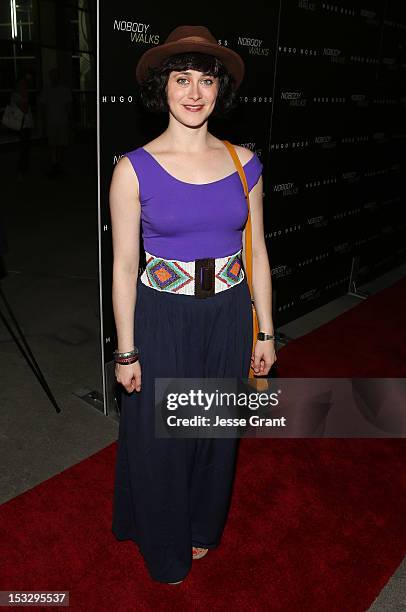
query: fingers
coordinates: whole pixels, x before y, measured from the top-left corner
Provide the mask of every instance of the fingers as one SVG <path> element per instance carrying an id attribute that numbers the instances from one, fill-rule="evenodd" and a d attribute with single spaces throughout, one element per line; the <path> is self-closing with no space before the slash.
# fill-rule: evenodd
<path id="1" fill-rule="evenodd" d="M 141 390 L 141 378 L 142 380 L 140 364 L 138 364 L 134 370 L 130 371 L 122 368 L 129 368 L 129 366 L 123 366 L 117 365 L 116 370 L 116 379 L 124 388 L 128 393 L 132 393 L 134 390 L 139 391 Z"/>
<path id="2" fill-rule="evenodd" d="M 277 360 L 276 353 L 274 353 L 273 359 L 264 359 L 257 357 L 253 354 L 251 358 L 251 366 L 255 373 L 261 375 L 268 374 L 272 366 Z"/>
<path id="3" fill-rule="evenodd" d="M 126 391 L 130 393 L 134 391 L 134 390 L 139 391 L 141 390 L 141 378 L 142 377 L 138 376 L 132 379 L 128 384 L 124 385 Z"/>
<path id="4" fill-rule="evenodd" d="M 251 359 L 251 366 L 254 371 L 256 374 L 260 372 L 260 365 L 261 365 L 258 359 L 255 359 L 254 355 Z"/>
<path id="5" fill-rule="evenodd" d="M 141 389 L 141 374 L 135 374 L 126 388 L 128 392 L 133 392 L 135 389 L 138 393 Z"/>
<path id="6" fill-rule="evenodd" d="M 134 383 L 135 385 L 135 389 L 136 391 L 140 391 L 141 389 L 141 374 L 137 375 L 135 375 L 135 379 Z"/>

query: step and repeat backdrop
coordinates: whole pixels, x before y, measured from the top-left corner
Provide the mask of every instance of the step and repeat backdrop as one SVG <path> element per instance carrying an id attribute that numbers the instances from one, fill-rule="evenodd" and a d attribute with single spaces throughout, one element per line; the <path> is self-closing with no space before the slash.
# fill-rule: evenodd
<path id="1" fill-rule="evenodd" d="M 167 116 L 147 113 L 141 105 L 135 75 L 136 62 L 146 49 L 164 42 L 169 32 L 179 25 L 206 25 L 221 44 L 240 52 L 246 66 L 246 75 L 238 93 L 238 107 L 227 120 L 209 119 L 209 130 L 218 137 L 247 147 L 256 152 L 264 165 L 264 218 L 266 239 L 272 272 L 274 323 L 278 327 L 346 293 L 349 287 L 351 271 L 357 270 L 359 284 L 405 261 L 405 164 L 404 160 L 406 95 L 406 10 L 400 4 L 377 0 L 360 5 L 349 2 L 330 4 L 305 0 L 252 1 L 244 14 L 232 11 L 223 17 L 190 4 L 186 11 L 175 3 L 167 13 L 125 0 L 101 2 L 98 7 L 98 116 L 100 283 L 103 378 L 106 413 L 113 400 L 114 374 L 113 351 L 117 345 L 111 295 L 113 259 L 108 194 L 114 166 L 123 154 L 152 140 L 166 128 Z M 146 262 L 142 251 L 140 273 Z"/>

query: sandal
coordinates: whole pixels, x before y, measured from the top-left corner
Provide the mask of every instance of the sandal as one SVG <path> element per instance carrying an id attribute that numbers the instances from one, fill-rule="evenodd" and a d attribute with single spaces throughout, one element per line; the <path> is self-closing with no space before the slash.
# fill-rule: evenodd
<path id="1" fill-rule="evenodd" d="M 207 548 L 195 547 L 193 545 L 192 550 L 192 557 L 194 560 L 199 559 L 200 559 L 205 556 L 208 552 L 208 550 Z"/>

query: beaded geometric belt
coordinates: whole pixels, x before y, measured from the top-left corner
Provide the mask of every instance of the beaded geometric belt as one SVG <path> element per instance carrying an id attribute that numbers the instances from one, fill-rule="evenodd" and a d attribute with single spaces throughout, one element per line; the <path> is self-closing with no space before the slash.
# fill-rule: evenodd
<path id="1" fill-rule="evenodd" d="M 208 297 L 230 288 L 244 280 L 245 275 L 242 265 L 242 248 L 237 253 L 224 257 L 199 259 L 187 262 L 176 260 L 169 260 L 146 252 L 146 267 L 140 278 L 143 283 L 149 287 L 158 290 L 178 294 L 184 294 L 202 298 Z"/>

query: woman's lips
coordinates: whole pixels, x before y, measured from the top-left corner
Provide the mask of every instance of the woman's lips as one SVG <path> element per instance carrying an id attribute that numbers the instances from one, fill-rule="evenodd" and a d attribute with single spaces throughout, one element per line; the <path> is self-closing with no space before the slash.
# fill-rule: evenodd
<path id="1" fill-rule="evenodd" d="M 184 105 L 184 108 L 189 111 L 192 112 L 196 112 L 200 111 L 203 107 L 203 105 L 195 106 Z"/>

